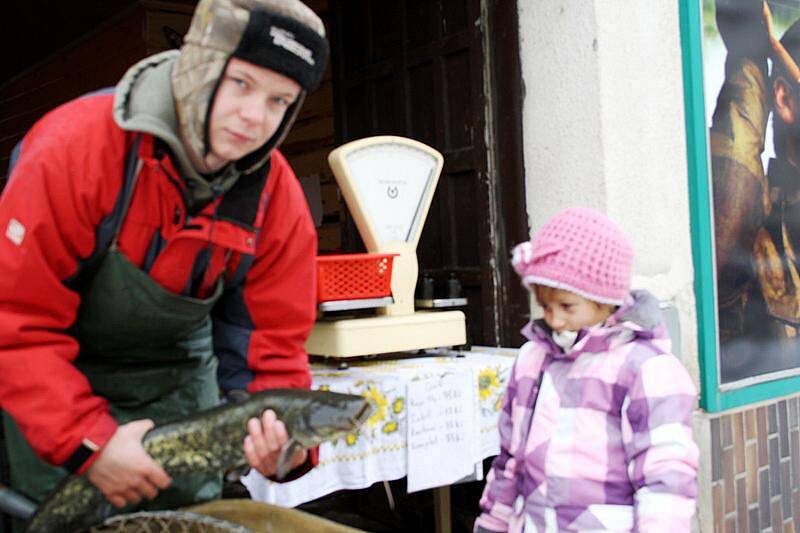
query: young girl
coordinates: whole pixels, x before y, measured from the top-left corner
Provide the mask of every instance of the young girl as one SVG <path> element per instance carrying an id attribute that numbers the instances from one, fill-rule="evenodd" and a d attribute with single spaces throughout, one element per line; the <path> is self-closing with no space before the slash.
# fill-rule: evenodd
<path id="1" fill-rule="evenodd" d="M 696 398 L 696 388 L 679 360 L 670 353 L 671 345 L 655 298 L 645 291 L 629 291 L 633 255 L 631 245 L 619 228 L 602 213 L 584 207 L 565 210 L 547 222 L 532 240 L 514 248 L 512 264 L 545 312 L 543 320 L 534 320 L 522 330 L 529 341 L 521 347 L 508 387 L 499 421 L 501 452 L 494 460 L 480 504 L 482 511 L 475 524 L 475 531 L 546 532 L 579 531 L 650 531 L 689 532 L 695 503 L 698 450 L 692 438 L 692 414 Z"/>

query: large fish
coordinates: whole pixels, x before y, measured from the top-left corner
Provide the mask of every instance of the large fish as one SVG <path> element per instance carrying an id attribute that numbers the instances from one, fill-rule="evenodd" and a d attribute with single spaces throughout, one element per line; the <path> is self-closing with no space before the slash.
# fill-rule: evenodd
<path id="1" fill-rule="evenodd" d="M 178 421 L 155 427 L 144 436 L 143 445 L 148 454 L 161 465 L 170 476 L 192 473 L 210 473 L 234 468 L 246 464 L 242 444 L 247 432 L 247 420 L 260 416 L 265 409 L 272 409 L 285 424 L 290 438 L 279 459 L 278 477 L 285 475 L 290 456 L 297 447 L 310 448 L 354 431 L 366 420 L 371 411 L 371 406 L 363 396 L 296 389 L 273 389 L 253 394 L 244 402 L 227 404 Z M 69 476 L 38 508 L 25 530 L 31 533 L 70 533 L 99 523 L 111 514 L 112 507 L 99 490 L 83 476 Z"/>

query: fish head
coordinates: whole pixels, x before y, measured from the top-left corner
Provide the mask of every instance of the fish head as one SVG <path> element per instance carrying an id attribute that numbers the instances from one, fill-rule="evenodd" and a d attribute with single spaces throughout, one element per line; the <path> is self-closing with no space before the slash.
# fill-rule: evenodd
<path id="1" fill-rule="evenodd" d="M 367 399 L 359 395 L 342 394 L 328 391 L 312 391 L 315 400 L 308 403 L 300 412 L 295 413 L 296 419 L 287 422 L 287 428 L 291 436 L 307 448 L 316 446 L 323 442 L 333 440 L 355 431 L 367 420 L 371 413 L 373 408 Z"/>

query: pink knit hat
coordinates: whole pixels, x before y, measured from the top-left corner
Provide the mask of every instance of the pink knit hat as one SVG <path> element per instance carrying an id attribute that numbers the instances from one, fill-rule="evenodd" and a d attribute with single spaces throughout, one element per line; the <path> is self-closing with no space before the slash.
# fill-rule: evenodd
<path id="1" fill-rule="evenodd" d="M 517 245 L 513 250 L 512 264 L 526 285 L 536 284 L 569 291 L 596 302 L 621 306 L 629 292 L 633 254 L 631 244 L 619 227 L 604 214 L 596 210 L 587 208 L 570 208 L 559 213 L 549 220 L 534 236 L 531 241 Z"/>

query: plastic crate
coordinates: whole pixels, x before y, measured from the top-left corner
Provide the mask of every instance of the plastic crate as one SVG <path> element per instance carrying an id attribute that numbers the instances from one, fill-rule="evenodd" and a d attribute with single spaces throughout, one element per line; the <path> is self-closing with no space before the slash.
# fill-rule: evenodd
<path id="1" fill-rule="evenodd" d="M 318 302 L 386 297 L 391 295 L 391 284 L 393 259 L 396 254 L 346 254 L 317 256 L 318 294 Z"/>

